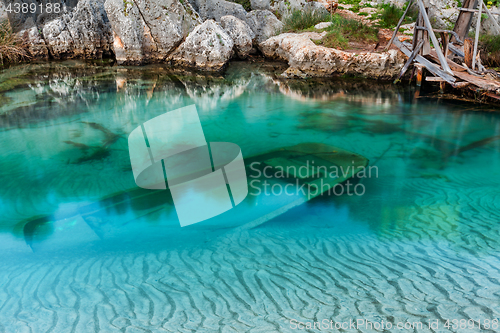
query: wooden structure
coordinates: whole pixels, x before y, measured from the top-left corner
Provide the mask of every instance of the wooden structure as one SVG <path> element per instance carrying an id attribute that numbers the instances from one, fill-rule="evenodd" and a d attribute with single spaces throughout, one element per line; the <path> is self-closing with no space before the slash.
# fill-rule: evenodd
<path id="1" fill-rule="evenodd" d="M 424 81 L 441 82 L 442 88 L 446 83 L 455 88 L 467 87 L 472 90 L 482 92 L 486 95 L 500 101 L 500 74 L 490 69 L 486 69 L 482 66 L 478 52 L 478 41 L 482 15 L 483 10 L 493 22 L 500 35 L 500 26 L 493 15 L 500 15 L 500 13 L 491 13 L 483 0 L 465 0 L 458 17 L 453 30 L 445 30 L 433 29 L 428 14 L 427 0 L 415 0 L 419 10 L 418 18 L 415 25 L 413 37 L 413 44 L 399 41 L 396 35 L 408 11 L 414 0 L 410 0 L 407 8 L 396 27 L 387 48 L 392 44 L 398 47 L 408 58 L 397 80 L 401 79 L 412 63 L 417 74 L 417 86 L 421 85 L 425 76 L 424 67 L 430 74 Z M 475 12 L 477 15 L 475 40 L 466 39 L 473 21 Z M 439 41 L 436 34 L 440 36 Z"/>

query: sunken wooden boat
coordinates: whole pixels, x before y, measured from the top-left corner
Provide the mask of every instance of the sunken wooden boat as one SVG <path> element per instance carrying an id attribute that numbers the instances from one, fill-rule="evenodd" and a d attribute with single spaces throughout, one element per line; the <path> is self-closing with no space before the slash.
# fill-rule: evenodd
<path id="1" fill-rule="evenodd" d="M 233 208 L 222 214 L 201 222 L 181 228 L 172 198 L 168 190 L 152 190 L 137 188 L 112 195 L 90 204 L 82 204 L 73 210 L 65 213 L 66 216 L 47 216 L 27 221 L 24 226 L 24 235 L 26 243 L 33 249 L 45 242 L 51 242 L 55 239 L 64 239 L 63 245 L 77 241 L 81 242 L 108 239 L 122 236 L 147 233 L 144 223 L 155 224 L 154 232 L 158 234 L 167 230 L 172 234 L 198 230 L 237 230 L 254 228 L 310 200 L 323 195 L 342 195 L 343 189 L 337 187 L 354 178 L 368 166 L 368 159 L 358 154 L 336 147 L 320 143 L 303 143 L 297 145 L 276 149 L 254 156 L 248 157 L 244 160 L 249 192 L 245 199 Z M 48 237 L 47 230 L 49 225 L 51 231 Z"/>

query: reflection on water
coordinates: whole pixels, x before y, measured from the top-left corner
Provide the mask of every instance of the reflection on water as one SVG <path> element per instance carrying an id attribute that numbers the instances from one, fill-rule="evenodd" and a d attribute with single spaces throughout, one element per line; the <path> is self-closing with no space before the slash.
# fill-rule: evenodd
<path id="1" fill-rule="evenodd" d="M 388 84 L 353 80 L 314 80 L 282 81 L 276 75 L 281 65 L 232 63 L 225 75 L 208 76 L 191 73 L 174 73 L 158 66 L 138 68 L 110 67 L 73 62 L 21 65 L 0 72 L 0 247 L 4 254 L 0 263 L 0 281 L 5 282 L 0 294 L 0 331 L 62 332 L 71 327 L 73 332 L 158 331 L 289 331 L 288 320 L 312 321 L 326 319 L 342 322 L 357 318 L 397 322 L 454 319 L 492 320 L 500 317 L 498 310 L 500 230 L 500 116 L 485 106 L 414 98 L 413 90 Z M 149 119 L 190 104 L 196 104 L 207 142 L 231 142 L 239 146 L 248 162 L 273 150 L 308 142 L 337 147 L 365 156 L 378 171 L 360 180 L 364 194 L 320 196 L 252 229 L 238 229 L 238 220 L 260 214 L 265 196 L 247 196 L 245 209 L 225 227 L 201 224 L 180 228 L 170 192 L 139 189 L 134 182 L 127 145 L 128 134 Z"/>
<path id="2" fill-rule="evenodd" d="M 0 108 L 2 185 L 0 207 L 2 219 L 1 230 L 32 241 L 34 231 L 41 240 L 54 231 L 53 226 L 43 226 L 47 219 L 66 218 L 95 205 L 105 206 L 104 222 L 94 216 L 87 224 L 103 238 L 101 224 L 112 228 L 114 221 L 121 221 L 120 226 L 147 221 L 154 223 L 176 217 L 171 203 L 165 214 L 165 201 L 157 201 L 158 195 L 139 194 L 132 177 L 126 138 L 131 131 L 145 121 L 170 110 L 196 103 L 208 140 L 213 141 L 230 141 L 241 145 L 245 157 L 254 156 L 273 149 L 303 142 L 325 143 L 345 148 L 365 156 L 381 170 L 377 179 L 364 179 L 368 192 L 360 198 L 343 197 L 325 198 L 296 209 L 304 212 L 277 219 L 307 219 L 320 208 L 345 203 L 352 215 L 379 234 L 384 234 L 397 226 L 398 221 L 408 221 L 413 214 L 425 214 L 424 209 L 441 209 L 448 220 L 462 215 L 456 206 L 437 203 L 429 208 L 415 207 L 415 202 L 428 187 L 446 185 L 463 192 L 463 186 L 458 187 L 457 180 L 486 173 L 485 168 L 495 174 L 500 143 L 498 116 L 494 114 L 462 112 L 472 106 L 428 103 L 412 99 L 412 92 L 387 83 L 376 83 L 368 81 L 318 80 L 282 81 L 273 72 L 280 64 L 261 64 L 251 66 L 235 62 L 224 76 L 209 76 L 190 73 L 173 73 L 160 67 L 122 68 L 82 64 L 77 61 L 48 64 L 19 66 L 1 73 L 0 95 L 5 102 Z M 422 188 L 408 190 L 406 181 L 414 182 L 420 179 Z M 109 204 L 109 200 L 118 200 L 118 205 Z M 140 199 L 119 200 L 123 197 Z"/>

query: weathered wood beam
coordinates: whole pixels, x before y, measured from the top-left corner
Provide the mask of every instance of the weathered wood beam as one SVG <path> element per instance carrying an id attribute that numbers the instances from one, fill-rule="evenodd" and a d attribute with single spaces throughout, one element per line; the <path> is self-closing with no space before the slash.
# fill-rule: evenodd
<path id="1" fill-rule="evenodd" d="M 478 9 L 473 9 L 463 8 L 459 8 L 460 11 L 470 12 L 474 13 L 478 12 Z M 500 13 L 492 12 L 490 12 L 492 16 L 493 15 L 500 15 Z"/>
<path id="2" fill-rule="evenodd" d="M 472 65 L 472 69 L 475 70 L 475 68 L 477 52 L 479 38 L 481 21 L 482 10 L 483 6 L 481 5 L 480 5 L 477 19 L 476 28 L 475 40 L 473 54 Z M 481 0 L 480 0 L 481 2 L 483 1 Z"/>
<path id="3" fill-rule="evenodd" d="M 432 77 L 428 76 L 427 78 L 426 76 L 426 81 L 431 82 L 446 82 L 445 80 L 439 77 Z"/>
<path id="4" fill-rule="evenodd" d="M 497 30 L 497 31 L 500 35 L 500 26 L 497 21 L 492 15 L 493 15 L 484 2 L 484 0 L 480 0 L 482 3 L 483 7 L 491 21 L 492 21 Z"/>
<path id="5" fill-rule="evenodd" d="M 445 72 L 451 75 L 453 74 L 450 68 L 447 63 L 446 59 L 443 54 L 439 46 L 439 44 L 436 37 L 434 33 L 428 16 L 425 8 L 423 4 L 422 0 L 417 0 L 421 13 L 425 23 L 425 25 L 428 29 L 429 35 L 432 41 L 439 58 L 442 67 L 444 71 Z"/>
<path id="6" fill-rule="evenodd" d="M 434 28 L 434 32 L 439 33 L 448 33 L 452 34 L 455 38 L 457 42 L 457 44 L 463 44 L 463 40 L 462 42 L 459 37 L 455 32 L 451 30 L 435 29 Z M 415 29 L 422 30 L 426 30 L 428 29 L 424 26 L 420 26 L 416 25 L 415 28 Z"/>
<path id="7" fill-rule="evenodd" d="M 386 46 L 384 50 L 386 51 L 391 45 L 398 32 L 399 29 L 409 9 L 413 2 L 413 0 L 410 0 L 406 9 L 399 21 L 388 44 Z"/>
<path id="8" fill-rule="evenodd" d="M 472 9 L 477 7 L 478 0 L 464 0 L 463 3 L 463 7 L 459 14 L 453 30 L 459 35 L 461 40 L 464 40 L 467 35 L 471 25 L 473 16 L 472 12 L 465 11 L 465 9 Z M 452 37 L 452 42 L 456 41 Z"/>
<path id="9" fill-rule="evenodd" d="M 415 61 L 416 61 L 426 67 L 430 72 L 436 76 L 442 77 L 444 79 L 451 84 L 457 80 L 453 76 L 445 72 L 433 63 L 427 59 L 420 55 L 415 56 Z M 410 57 L 412 53 L 405 45 L 396 38 L 393 42 L 406 56 Z"/>
<path id="10" fill-rule="evenodd" d="M 418 54 L 424 43 L 424 40 L 420 40 L 416 47 L 413 50 L 407 61 L 401 71 L 397 79 L 396 79 L 394 83 L 400 82 L 399 81 L 408 69 L 410 65 Z"/>

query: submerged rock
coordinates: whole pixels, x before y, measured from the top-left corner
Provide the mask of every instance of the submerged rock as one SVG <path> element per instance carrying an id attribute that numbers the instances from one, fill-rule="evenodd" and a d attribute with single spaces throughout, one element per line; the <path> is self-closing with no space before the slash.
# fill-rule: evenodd
<path id="1" fill-rule="evenodd" d="M 213 20 L 208 20 L 196 27 L 181 45 L 171 56 L 170 59 L 173 64 L 204 70 L 213 71 L 221 70 L 226 64 L 233 54 L 233 48 L 234 44 L 231 38 L 218 23 Z"/>
<path id="2" fill-rule="evenodd" d="M 283 75 L 286 77 L 323 77 L 338 74 L 342 74 L 353 75 L 376 79 L 391 79 L 398 75 L 405 62 L 405 57 L 399 52 L 395 50 L 391 50 L 383 53 L 372 53 L 368 52 L 360 53 L 352 53 L 316 45 L 311 39 L 318 39 L 322 38 L 322 34 L 316 33 L 286 33 L 271 38 L 259 44 L 260 49 L 266 57 L 281 60 L 287 61 L 290 67 Z"/>
<path id="3" fill-rule="evenodd" d="M 247 57 L 250 53 L 253 47 L 253 40 L 255 37 L 254 33 L 247 23 L 233 16 L 228 15 L 221 18 L 221 25 L 230 37 L 233 39 L 235 51 L 239 58 L 243 59 Z"/>

